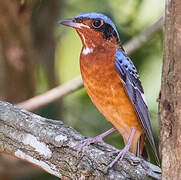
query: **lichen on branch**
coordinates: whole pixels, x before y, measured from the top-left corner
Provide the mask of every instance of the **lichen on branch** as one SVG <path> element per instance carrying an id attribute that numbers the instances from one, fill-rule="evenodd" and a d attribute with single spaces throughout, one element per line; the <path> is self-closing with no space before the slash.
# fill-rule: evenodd
<path id="1" fill-rule="evenodd" d="M 78 152 L 77 144 L 85 138 L 72 128 L 65 125 L 60 121 L 47 119 L 19 108 L 6 102 L 0 101 L 0 151 L 3 152 L 8 153 L 16 157 L 32 163 L 34 165 L 38 166 L 45 171 L 60 178 L 75 179 L 87 179 L 91 180 L 100 179 L 108 179 L 121 180 L 129 178 L 130 179 L 161 179 L 161 172 L 160 168 L 143 160 L 136 157 L 130 153 L 127 153 L 124 159 L 116 164 L 112 169 L 107 170 L 108 164 L 115 158 L 116 154 L 112 153 L 116 148 L 104 143 L 97 144 L 86 147 L 83 152 L 79 153 Z"/>

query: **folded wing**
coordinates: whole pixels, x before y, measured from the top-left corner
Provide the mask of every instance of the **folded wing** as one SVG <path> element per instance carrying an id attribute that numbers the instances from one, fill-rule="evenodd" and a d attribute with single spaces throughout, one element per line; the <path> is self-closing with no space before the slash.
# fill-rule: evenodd
<path id="1" fill-rule="evenodd" d="M 123 84 L 128 96 L 136 111 L 141 124 L 152 147 L 156 157 L 159 162 L 157 151 L 155 145 L 151 127 L 150 118 L 149 119 L 148 109 L 145 98 L 143 88 L 140 81 L 139 76 L 134 65 L 133 64 L 131 60 L 123 50 L 119 49 L 118 49 L 115 54 L 116 61 L 115 62 L 116 69 L 118 73 L 122 80 Z"/>

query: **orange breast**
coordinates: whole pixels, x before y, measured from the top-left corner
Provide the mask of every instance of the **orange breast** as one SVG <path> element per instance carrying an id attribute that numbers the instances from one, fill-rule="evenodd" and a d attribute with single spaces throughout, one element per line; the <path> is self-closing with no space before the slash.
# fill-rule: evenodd
<path id="1" fill-rule="evenodd" d="M 138 138 L 142 132 L 142 129 L 136 113 L 125 91 L 121 80 L 115 68 L 114 62 L 115 62 L 114 51 L 110 51 L 105 53 L 99 49 L 95 49 L 92 53 L 85 55 L 81 54 L 80 63 L 80 67 L 83 80 L 86 90 L 92 101 L 99 110 L 106 118 L 109 121 L 114 125 L 123 136 L 124 140 L 127 141 L 131 131 L 132 127 L 136 127 L 137 133 Z"/>

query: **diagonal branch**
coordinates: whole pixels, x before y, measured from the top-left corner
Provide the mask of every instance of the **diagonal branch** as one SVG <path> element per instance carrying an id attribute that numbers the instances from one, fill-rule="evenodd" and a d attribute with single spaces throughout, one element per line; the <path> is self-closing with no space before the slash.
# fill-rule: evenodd
<path id="1" fill-rule="evenodd" d="M 63 125 L 62 121 L 57 121 L 44 118 L 16 107 L 8 103 L 0 101 L 0 151 L 3 152 L 8 153 L 14 156 L 29 162 L 41 168 L 51 174 L 63 179 L 72 179 L 76 180 L 81 179 L 95 180 L 106 179 L 118 180 L 129 179 L 141 180 L 148 179 L 161 179 L 161 172 L 160 168 L 143 160 L 136 157 L 129 152 L 124 159 L 116 164 L 112 169 L 107 170 L 107 166 L 117 155 L 109 153 L 116 149 L 109 145 L 102 143 L 85 148 L 83 153 L 78 153 L 77 146 L 78 141 L 82 140 L 85 138 L 69 126 Z"/>
<path id="2" fill-rule="evenodd" d="M 70 93 L 75 91 L 83 87 L 83 83 L 81 77 L 79 76 L 65 83 L 64 84 L 50 90 L 45 93 L 42 94 L 34 97 L 23 102 L 18 104 L 18 106 L 30 111 L 33 111 L 41 107 L 58 99 L 63 96 L 70 94 Z"/>
<path id="3" fill-rule="evenodd" d="M 123 45 L 128 54 L 130 54 L 134 51 L 139 48 L 145 43 L 149 40 L 152 35 L 159 30 L 161 30 L 163 26 L 163 17 L 161 17 L 158 21 L 151 26 L 142 31 L 142 32 L 129 41 Z"/>
<path id="4" fill-rule="evenodd" d="M 81 77 L 79 76 L 72 80 L 51 90 L 50 90 L 47 92 L 38 96 L 36 96 L 30 99 L 18 104 L 21 107 L 27 110 L 32 111 L 33 111 L 41 107 L 58 99 L 70 93 L 75 91 L 80 88 L 83 87 L 83 83 Z M 146 29 L 138 35 L 131 40 L 127 42 L 124 46 L 124 47 L 129 55 L 131 53 L 135 50 L 142 46 L 153 34 L 154 33 L 161 29 L 163 25 L 163 17 L 150 27 Z"/>

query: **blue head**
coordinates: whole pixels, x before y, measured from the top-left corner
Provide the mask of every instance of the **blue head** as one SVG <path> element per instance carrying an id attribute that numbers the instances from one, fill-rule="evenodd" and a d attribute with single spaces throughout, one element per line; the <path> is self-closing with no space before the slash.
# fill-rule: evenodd
<path id="1" fill-rule="evenodd" d="M 104 15 L 100 13 L 96 13 L 93 12 L 89 13 L 82 13 L 78 15 L 71 19 L 66 19 L 59 22 L 62 24 L 68 26 L 74 27 L 77 31 L 81 37 L 82 41 L 84 40 L 84 41 L 91 33 L 92 37 L 90 37 L 98 40 L 100 34 L 102 38 L 107 41 L 114 39 L 116 39 L 116 42 L 119 43 L 120 41 L 119 35 L 115 25 L 114 24 L 111 19 Z M 85 37 L 86 35 L 87 37 Z"/>

